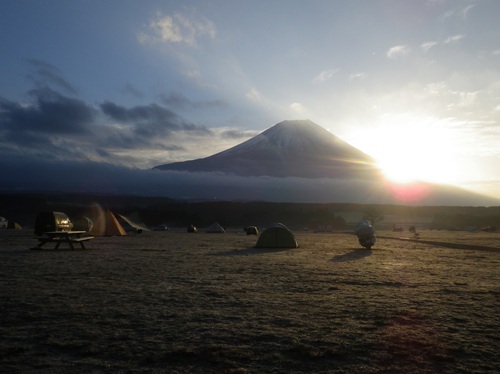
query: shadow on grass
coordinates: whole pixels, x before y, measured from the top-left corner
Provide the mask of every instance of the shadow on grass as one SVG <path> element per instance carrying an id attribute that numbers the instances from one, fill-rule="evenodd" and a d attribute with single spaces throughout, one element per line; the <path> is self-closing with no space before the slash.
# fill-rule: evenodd
<path id="1" fill-rule="evenodd" d="M 252 248 L 247 248 L 243 249 L 235 250 L 228 251 L 215 253 L 214 255 L 219 256 L 238 256 L 259 255 L 273 253 L 282 252 L 292 250 L 296 248 L 260 248 L 250 247 Z"/>
<path id="2" fill-rule="evenodd" d="M 364 249 L 357 249 L 348 253 L 341 255 L 334 256 L 331 261 L 334 262 L 345 262 L 357 260 L 370 256 L 372 254 L 372 250 Z"/>
<path id="3" fill-rule="evenodd" d="M 409 242 L 413 242 L 417 243 L 448 248 L 457 249 L 476 250 L 480 250 L 496 252 L 500 251 L 500 247 L 481 246 L 483 245 L 469 244 L 461 243 L 447 242 L 423 240 L 412 238 L 393 237 L 387 236 L 377 236 L 380 238 L 392 240 L 396 240 Z"/>
<path id="4" fill-rule="evenodd" d="M 90 248 L 86 247 L 84 248 L 78 247 L 72 248 L 68 247 L 56 248 L 51 247 L 43 248 L 38 247 L 33 247 L 27 248 L 27 249 L 34 252 L 86 252 L 96 250 L 96 248 Z"/>

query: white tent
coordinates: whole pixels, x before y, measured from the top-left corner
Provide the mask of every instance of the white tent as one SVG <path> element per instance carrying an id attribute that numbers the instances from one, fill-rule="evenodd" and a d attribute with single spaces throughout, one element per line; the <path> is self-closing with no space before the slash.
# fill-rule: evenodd
<path id="1" fill-rule="evenodd" d="M 131 214 L 127 216 L 119 214 L 117 215 L 122 219 L 130 226 L 134 229 L 138 231 L 150 231 L 148 227 L 142 222 L 137 212 Z"/>
<path id="2" fill-rule="evenodd" d="M 217 222 L 215 222 L 208 228 L 207 228 L 206 232 L 209 233 L 225 233 L 225 231 L 223 227 Z"/>

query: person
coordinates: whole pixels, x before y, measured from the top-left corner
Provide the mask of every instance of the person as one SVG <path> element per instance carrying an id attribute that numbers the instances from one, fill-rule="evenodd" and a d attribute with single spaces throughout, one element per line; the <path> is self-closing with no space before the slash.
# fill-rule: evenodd
<path id="1" fill-rule="evenodd" d="M 366 220 L 362 220 L 355 226 L 354 232 L 357 236 L 359 244 L 365 248 L 370 249 L 375 244 L 376 240 L 375 230 L 374 229 L 370 222 Z"/>

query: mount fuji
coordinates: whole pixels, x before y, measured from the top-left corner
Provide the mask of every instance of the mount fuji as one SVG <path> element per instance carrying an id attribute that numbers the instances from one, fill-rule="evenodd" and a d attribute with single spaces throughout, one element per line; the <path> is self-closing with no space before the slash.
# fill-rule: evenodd
<path id="1" fill-rule="evenodd" d="M 399 185 L 388 181 L 377 167 L 373 158 L 339 138 L 310 120 L 287 120 L 275 125 L 256 136 L 238 145 L 205 158 L 156 166 L 154 170 L 164 171 L 169 177 L 169 184 L 161 184 L 172 194 L 177 190 L 194 199 L 210 194 L 232 200 L 238 199 L 301 202 L 321 202 L 400 203 L 430 205 L 498 205 L 497 200 L 470 192 L 455 186 L 433 184 L 425 182 L 416 182 L 409 185 Z"/>
<path id="2" fill-rule="evenodd" d="M 205 158 L 156 166 L 154 169 L 196 172 L 220 172 L 242 176 L 260 176 L 313 178 L 362 179 L 382 176 L 380 170 L 376 168 L 374 161 L 371 157 L 342 140 L 310 120 L 290 120 L 281 122 L 252 138 L 229 149 Z"/>

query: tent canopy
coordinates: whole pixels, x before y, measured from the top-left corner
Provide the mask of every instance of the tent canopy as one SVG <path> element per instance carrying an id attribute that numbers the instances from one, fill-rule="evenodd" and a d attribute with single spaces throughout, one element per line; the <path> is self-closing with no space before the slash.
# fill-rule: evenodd
<path id="1" fill-rule="evenodd" d="M 208 228 L 207 228 L 206 232 L 209 233 L 224 233 L 225 231 L 223 227 L 217 222 L 215 222 Z"/>
<path id="2" fill-rule="evenodd" d="M 131 227 L 136 230 L 149 231 L 150 231 L 148 227 L 143 223 L 139 216 L 137 212 L 130 214 L 127 216 L 119 214 L 117 215 Z"/>
<path id="3" fill-rule="evenodd" d="M 118 221 L 114 214 L 109 210 L 107 209 L 100 214 L 97 218 L 90 232 L 91 235 L 98 236 L 123 236 L 127 234 L 124 229 Z"/>
<path id="4" fill-rule="evenodd" d="M 256 248 L 297 248 L 298 244 L 292 232 L 286 228 L 282 226 L 275 226 L 269 228 L 262 232 L 256 244 Z"/>

